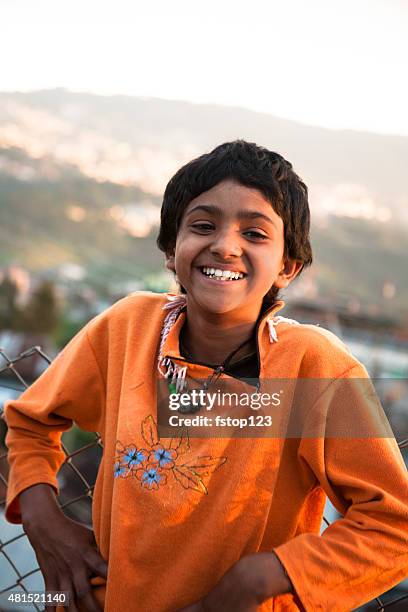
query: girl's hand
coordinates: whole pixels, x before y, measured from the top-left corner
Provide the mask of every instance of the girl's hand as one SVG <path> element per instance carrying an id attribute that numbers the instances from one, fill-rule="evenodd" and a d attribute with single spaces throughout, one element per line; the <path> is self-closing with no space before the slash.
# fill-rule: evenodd
<path id="1" fill-rule="evenodd" d="M 293 591 L 293 587 L 277 557 L 274 553 L 259 553 L 241 558 L 223 577 L 207 596 L 194 604 L 184 608 L 179 612 L 217 612 L 221 610 L 225 612 L 256 612 L 260 604 L 272 597 Z"/>
<path id="2" fill-rule="evenodd" d="M 251 579 L 245 571 L 246 564 L 244 559 L 242 559 L 229 570 L 207 596 L 195 603 L 180 610 L 180 612 L 218 612 L 221 610 L 224 612 L 256 612 L 260 602 L 257 598 L 255 590 L 251 583 Z"/>
<path id="3" fill-rule="evenodd" d="M 101 612 L 101 607 L 93 596 L 90 581 L 92 576 L 99 576 L 107 580 L 107 564 L 98 550 L 93 531 L 84 525 L 70 519 L 63 514 L 59 507 L 52 487 L 47 484 L 37 484 L 20 493 L 19 500 L 23 526 L 36 555 L 42 573 L 44 578 L 46 591 L 65 591 L 69 593 L 69 612 L 78 612 L 79 603 L 89 612 Z M 56 608 L 47 606 L 47 611 L 55 612 Z"/>

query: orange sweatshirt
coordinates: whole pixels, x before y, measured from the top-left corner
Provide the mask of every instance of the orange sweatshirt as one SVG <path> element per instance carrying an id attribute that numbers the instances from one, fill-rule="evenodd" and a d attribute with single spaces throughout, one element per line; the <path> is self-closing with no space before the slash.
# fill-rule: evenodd
<path id="1" fill-rule="evenodd" d="M 6 439 L 11 467 L 6 512 L 9 522 L 21 522 L 18 494 L 35 483 L 49 483 L 58 491 L 56 474 L 64 459 L 59 436 L 75 422 L 83 429 L 101 433 L 104 449 L 94 493 L 93 525 L 98 546 L 109 565 L 107 585 L 98 590 L 108 612 L 173 612 L 203 597 L 238 559 L 254 552 L 275 551 L 293 583 L 296 595 L 287 594 L 267 601 L 258 609 L 290 612 L 303 608 L 308 611 L 349 611 L 393 586 L 408 575 L 408 482 L 406 469 L 394 438 L 268 438 L 158 439 L 156 424 L 156 402 L 157 360 L 164 321 L 171 311 L 162 309 L 168 299 L 166 295 L 141 292 L 125 298 L 94 319 L 69 343 L 40 378 L 18 399 L 8 402 L 5 413 L 9 431 Z M 312 325 L 296 325 L 275 315 L 283 303 L 277 303 L 259 322 L 257 337 L 260 360 L 260 379 L 285 378 L 367 378 L 365 369 L 333 334 Z M 183 311 L 166 328 L 160 353 L 177 361 L 180 357 L 178 339 L 186 315 Z M 319 535 L 326 494 L 343 516 Z M 188 373 L 206 379 L 209 368 L 188 363 Z"/>

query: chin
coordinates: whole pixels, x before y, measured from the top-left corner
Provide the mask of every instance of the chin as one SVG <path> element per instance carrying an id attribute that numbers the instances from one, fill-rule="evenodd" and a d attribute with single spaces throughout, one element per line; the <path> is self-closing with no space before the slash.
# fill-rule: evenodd
<path id="1" fill-rule="evenodd" d="M 231 304 L 231 300 L 223 299 L 225 300 L 215 299 L 208 299 L 204 300 L 196 300 L 197 305 L 203 310 L 209 313 L 217 314 L 221 315 L 226 314 L 240 307 L 240 305 L 236 304 L 237 305 Z"/>

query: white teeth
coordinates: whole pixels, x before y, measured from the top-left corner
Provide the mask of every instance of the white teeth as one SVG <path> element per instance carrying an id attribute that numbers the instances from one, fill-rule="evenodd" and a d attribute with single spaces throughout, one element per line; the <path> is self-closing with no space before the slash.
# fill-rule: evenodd
<path id="1" fill-rule="evenodd" d="M 236 280 L 244 278 L 244 274 L 243 273 L 228 271 L 230 270 L 223 270 L 205 267 L 201 269 L 203 273 L 211 278 L 215 278 L 221 281 L 232 280 Z"/>

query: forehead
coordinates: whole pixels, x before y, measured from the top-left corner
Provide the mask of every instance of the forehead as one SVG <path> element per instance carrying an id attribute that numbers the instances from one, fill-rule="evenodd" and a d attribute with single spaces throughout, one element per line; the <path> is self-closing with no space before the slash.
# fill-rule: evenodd
<path id="1" fill-rule="evenodd" d="M 245 186 L 231 179 L 227 179 L 219 183 L 207 191 L 202 193 L 191 201 L 185 209 L 184 216 L 189 216 L 193 214 L 197 211 L 197 214 L 204 211 L 201 205 L 205 206 L 206 212 L 211 214 L 211 209 L 213 209 L 213 214 L 225 217 L 243 217 L 243 212 L 252 213 L 258 212 L 267 216 L 279 225 L 282 221 L 279 215 L 274 211 L 272 203 L 257 189 Z"/>

